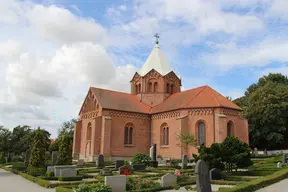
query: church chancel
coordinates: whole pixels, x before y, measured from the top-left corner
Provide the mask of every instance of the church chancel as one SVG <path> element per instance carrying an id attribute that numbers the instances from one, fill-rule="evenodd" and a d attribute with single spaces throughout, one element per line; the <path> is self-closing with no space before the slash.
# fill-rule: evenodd
<path id="1" fill-rule="evenodd" d="M 194 134 L 199 145 L 203 144 L 209 146 L 214 143 L 221 142 L 228 136 L 235 136 L 244 142 L 248 142 L 248 124 L 247 120 L 241 117 L 241 108 L 236 105 L 232 102 L 207 85 L 183 91 L 181 91 L 181 80 L 174 72 L 165 57 L 159 46 L 159 35 L 155 34 L 156 43 L 142 68 L 131 77 L 131 92 L 127 93 L 91 87 L 88 92 L 79 113 L 79 119 L 75 124 L 73 150 L 73 155 L 74 159 L 83 159 L 86 161 L 94 161 L 99 154 L 103 154 L 106 159 L 128 159 L 138 152 L 149 153 L 149 149 L 153 144 L 157 144 L 157 154 L 165 158 L 179 158 L 186 153 L 189 157 L 193 153 L 197 153 L 197 147 L 190 147 L 184 150 L 178 146 L 179 141 L 176 135 L 180 132 Z"/>

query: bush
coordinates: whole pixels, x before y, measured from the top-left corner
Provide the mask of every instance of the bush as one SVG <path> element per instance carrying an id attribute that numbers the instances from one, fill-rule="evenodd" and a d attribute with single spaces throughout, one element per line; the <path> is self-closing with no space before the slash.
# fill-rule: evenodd
<path id="1" fill-rule="evenodd" d="M 179 176 L 177 176 L 177 182 L 178 184 L 181 183 L 188 181 L 190 178 L 188 175 L 182 174 Z"/>
<path id="2" fill-rule="evenodd" d="M 45 168 L 31 167 L 32 166 L 28 167 L 28 174 L 35 177 L 40 176 L 46 175 L 45 174 L 46 171 Z"/>
<path id="3" fill-rule="evenodd" d="M 157 186 L 159 186 L 159 184 L 154 182 L 155 181 L 148 180 L 150 179 L 145 179 L 138 177 L 137 178 L 133 177 L 128 177 L 126 185 L 126 190 L 129 191 L 145 189 L 149 189 L 153 188 Z"/>
<path id="4" fill-rule="evenodd" d="M 180 185 L 176 184 L 171 186 L 173 187 L 172 188 L 175 190 L 179 190 L 180 189 Z"/>
<path id="5" fill-rule="evenodd" d="M 54 171 L 50 171 L 44 175 L 48 176 L 46 177 L 54 177 L 55 176 Z"/>
<path id="6" fill-rule="evenodd" d="M 5 158 L 5 154 L 3 152 L 1 153 L 0 154 L 0 164 L 5 164 L 6 162 Z"/>
<path id="7" fill-rule="evenodd" d="M 83 179 L 82 176 L 75 176 L 73 177 L 58 177 L 58 180 L 61 181 L 81 181 Z"/>
<path id="8" fill-rule="evenodd" d="M 272 174 L 268 176 L 262 177 L 264 178 L 259 178 L 248 182 L 242 183 L 232 188 L 220 188 L 219 191 L 222 192 L 252 192 L 270 185 L 280 181 L 288 177 L 288 169 L 284 169 L 284 170 L 279 171 Z"/>
<path id="9" fill-rule="evenodd" d="M 132 164 L 145 164 L 146 166 L 150 165 L 151 160 L 150 156 L 144 153 L 137 153 L 133 156 L 132 160 Z"/>
<path id="10" fill-rule="evenodd" d="M 74 188 L 74 192 L 112 192 L 112 188 L 111 187 L 106 185 L 103 183 L 98 183 L 89 185 L 85 184 L 81 184 L 76 188 Z"/>
<path id="11" fill-rule="evenodd" d="M 20 156 L 14 156 L 11 158 L 11 162 L 23 162 L 24 160 L 24 158 Z"/>
<path id="12" fill-rule="evenodd" d="M 58 177 L 50 176 L 42 176 L 41 179 L 46 180 L 58 180 Z"/>

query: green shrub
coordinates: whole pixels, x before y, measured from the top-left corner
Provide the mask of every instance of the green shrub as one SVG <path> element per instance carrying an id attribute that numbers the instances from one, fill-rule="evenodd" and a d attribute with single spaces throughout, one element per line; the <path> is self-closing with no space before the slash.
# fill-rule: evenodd
<path id="1" fill-rule="evenodd" d="M 48 176 L 46 177 L 54 177 L 55 176 L 54 171 L 50 171 L 44 175 Z"/>
<path id="2" fill-rule="evenodd" d="M 181 183 L 188 181 L 190 177 L 188 175 L 182 174 L 179 176 L 177 176 L 177 182 L 178 184 Z"/>
<path id="3" fill-rule="evenodd" d="M 45 174 L 46 171 L 45 168 L 31 167 L 32 166 L 28 167 L 28 174 L 34 176 L 34 177 L 46 175 Z"/>
<path id="4" fill-rule="evenodd" d="M 144 179 L 139 177 L 135 178 L 136 177 L 128 177 L 126 185 L 126 190 L 130 191 L 137 190 L 146 189 L 150 189 L 158 186 L 159 188 L 159 183 L 157 183 L 148 179 Z"/>
<path id="5" fill-rule="evenodd" d="M 85 184 L 81 184 L 76 188 L 74 188 L 74 192 L 112 192 L 112 188 L 111 187 L 106 185 L 103 183 L 98 183 L 89 185 Z"/>
<path id="6" fill-rule="evenodd" d="M 1 153 L 0 154 L 0 164 L 5 164 L 6 162 L 5 158 L 5 154 L 3 152 Z"/>
<path id="7" fill-rule="evenodd" d="M 264 177 L 262 178 L 255 179 L 251 181 L 243 183 L 240 184 L 235 187 L 231 188 L 222 188 L 218 190 L 221 192 L 252 192 L 270 185 L 280 181 L 288 177 L 288 169 L 284 169 L 284 170 L 279 171 L 272 174 Z"/>
<path id="8" fill-rule="evenodd" d="M 11 158 L 11 162 L 23 162 L 24 160 L 24 158 L 20 156 L 14 156 Z"/>
<path id="9" fill-rule="evenodd" d="M 177 185 L 172 185 L 172 188 L 175 190 L 179 190 L 180 189 L 180 185 L 176 184 Z"/>
<path id="10" fill-rule="evenodd" d="M 179 166 L 179 162 L 175 159 L 173 159 L 173 161 L 172 159 L 170 163 L 171 167 L 175 167 L 175 168 Z"/>
<path id="11" fill-rule="evenodd" d="M 58 180 L 61 181 L 81 181 L 83 179 L 82 176 L 75 176 L 73 177 L 58 177 Z"/>
<path id="12" fill-rule="evenodd" d="M 58 177 L 52 176 L 43 176 L 39 178 L 42 178 L 40 179 L 47 180 L 58 180 Z"/>
<path id="13" fill-rule="evenodd" d="M 132 164 L 144 164 L 148 166 L 149 165 L 150 165 L 151 160 L 150 156 L 144 153 L 137 153 L 133 156 L 132 160 Z"/>
<path id="14" fill-rule="evenodd" d="M 54 191 L 59 192 L 74 192 L 76 191 L 72 191 L 74 190 L 66 187 L 56 187 L 56 190 Z"/>

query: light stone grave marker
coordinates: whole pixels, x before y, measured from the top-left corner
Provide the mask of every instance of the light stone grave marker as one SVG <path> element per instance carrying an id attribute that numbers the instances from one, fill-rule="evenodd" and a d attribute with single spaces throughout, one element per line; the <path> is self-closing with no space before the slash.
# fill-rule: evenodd
<path id="1" fill-rule="evenodd" d="M 64 169 L 71 169 L 76 171 L 77 174 L 76 168 L 78 167 L 75 165 L 64 165 L 62 166 L 54 166 L 54 171 L 55 169 L 54 173 L 56 177 L 59 176 L 61 176 L 60 171 Z"/>
<path id="2" fill-rule="evenodd" d="M 105 176 L 105 185 L 110 185 L 112 188 L 112 192 L 122 192 L 126 191 L 126 177 L 125 175 L 122 175 L 118 176 Z"/>
<path id="3" fill-rule="evenodd" d="M 69 169 L 64 169 L 60 170 L 60 176 L 65 177 L 73 177 L 77 176 L 77 170 L 73 168 L 67 168 Z"/>
<path id="4" fill-rule="evenodd" d="M 177 176 L 173 174 L 169 173 L 165 174 L 165 175 L 161 177 L 161 185 L 162 187 L 171 186 L 177 184 Z"/>

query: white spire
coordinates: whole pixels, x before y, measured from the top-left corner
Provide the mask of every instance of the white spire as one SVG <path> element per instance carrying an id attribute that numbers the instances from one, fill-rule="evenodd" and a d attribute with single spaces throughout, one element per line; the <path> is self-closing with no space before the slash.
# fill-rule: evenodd
<path id="1" fill-rule="evenodd" d="M 144 76 L 150 71 L 153 69 L 155 70 L 163 76 L 167 74 L 172 71 L 172 69 L 168 63 L 164 55 L 160 49 L 159 45 L 156 42 L 156 44 L 146 61 L 141 69 L 138 73 L 142 76 Z"/>

